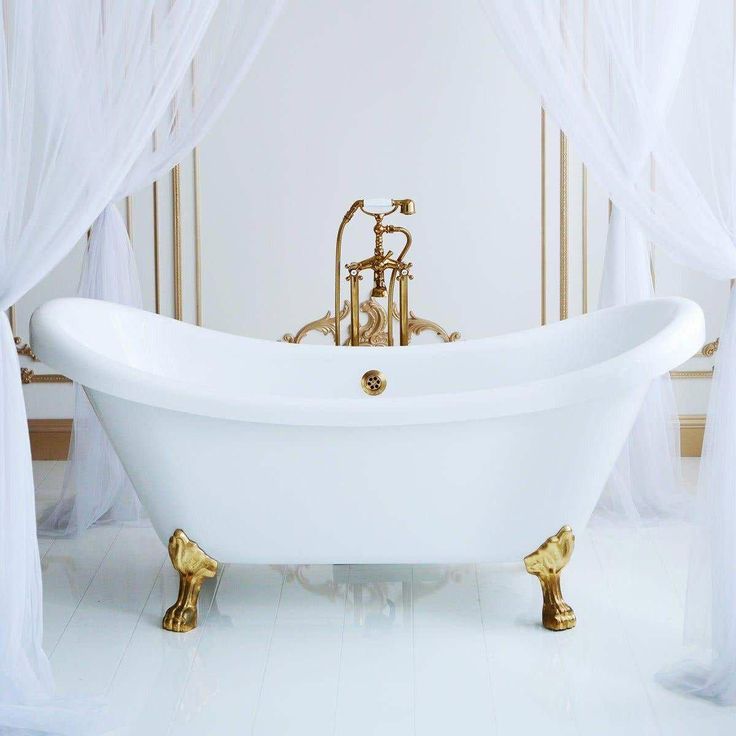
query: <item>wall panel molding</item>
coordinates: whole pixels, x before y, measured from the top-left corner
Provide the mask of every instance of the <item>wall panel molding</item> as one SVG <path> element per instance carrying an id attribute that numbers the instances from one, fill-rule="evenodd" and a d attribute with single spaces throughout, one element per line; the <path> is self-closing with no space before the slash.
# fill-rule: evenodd
<path id="1" fill-rule="evenodd" d="M 541 325 L 545 325 L 547 321 L 546 305 L 547 283 L 547 279 L 546 260 L 547 256 L 546 247 L 546 110 L 541 106 L 541 134 L 540 149 L 541 153 L 540 162 L 540 171 L 541 189 L 540 193 L 541 223 L 540 239 L 541 255 Z"/>
<path id="2" fill-rule="evenodd" d="M 178 320 L 183 320 L 183 308 L 182 267 L 182 237 L 181 214 L 181 170 L 178 163 L 171 171 L 172 193 L 172 228 L 173 250 L 173 273 L 174 317 Z"/>
<path id="3" fill-rule="evenodd" d="M 680 418 L 680 430 L 681 456 L 686 457 L 701 457 L 703 441 L 706 419 L 706 415 L 682 415 Z"/>
<path id="4" fill-rule="evenodd" d="M 569 312 L 568 300 L 569 296 L 569 225 L 568 221 L 569 215 L 568 197 L 569 177 L 568 150 L 568 140 L 564 132 L 560 129 L 559 146 L 560 187 L 559 204 L 560 208 L 559 225 L 560 233 L 559 238 L 560 242 L 559 259 L 560 263 L 559 294 L 559 315 L 561 320 L 567 319 Z"/>
<path id="5" fill-rule="evenodd" d="M 28 423 L 32 457 L 33 460 L 66 460 L 68 456 L 71 435 L 72 419 L 61 418 L 63 419 L 29 419 Z"/>

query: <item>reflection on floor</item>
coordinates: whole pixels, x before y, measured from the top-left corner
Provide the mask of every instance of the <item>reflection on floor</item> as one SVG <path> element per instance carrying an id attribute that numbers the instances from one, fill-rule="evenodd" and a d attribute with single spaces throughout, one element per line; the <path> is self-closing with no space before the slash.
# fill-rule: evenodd
<path id="1" fill-rule="evenodd" d="M 265 736 L 436 734 L 524 736 L 543 733 L 601 736 L 605 734 L 736 734 L 736 711 L 669 694 L 652 680 L 653 673 L 673 660 L 680 639 L 686 578 L 688 528 L 681 526 L 641 532 L 601 531 L 579 533 L 576 552 L 564 576 L 565 595 L 577 612 L 579 625 L 569 632 L 549 633 L 539 626 L 540 594 L 537 581 L 522 571 L 483 565 L 447 568 L 435 566 L 322 566 L 302 567 L 226 566 L 215 582 L 205 584 L 200 602 L 200 627 L 190 634 L 174 635 L 160 629 L 161 615 L 176 597 L 177 580 L 164 549 L 150 528 L 95 528 L 79 540 L 41 541 L 45 594 L 45 641 L 61 691 L 106 692 L 122 724 L 119 734 L 257 734 Z M 36 463 L 38 506 L 45 506 L 59 494 L 64 463 Z M 684 469 L 691 481 L 698 469 L 694 460 Z"/>

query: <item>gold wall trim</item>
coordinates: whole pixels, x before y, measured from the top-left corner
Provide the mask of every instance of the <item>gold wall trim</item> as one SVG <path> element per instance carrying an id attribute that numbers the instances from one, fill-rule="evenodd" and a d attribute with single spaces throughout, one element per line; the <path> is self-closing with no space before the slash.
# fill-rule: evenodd
<path id="1" fill-rule="evenodd" d="M 702 452 L 703 441 L 706 419 L 706 415 L 680 415 L 680 432 L 681 456 L 686 457 L 699 457 Z"/>
<path id="2" fill-rule="evenodd" d="M 541 138 L 540 144 L 541 150 L 541 189 L 540 193 L 541 227 L 540 237 L 541 251 L 541 325 L 547 324 L 546 302 L 547 282 L 546 257 L 546 112 L 543 106 L 541 109 L 541 126 L 540 124 Z"/>
<path id="3" fill-rule="evenodd" d="M 37 356 L 33 352 L 29 344 L 23 342 L 21 338 L 15 335 L 14 340 L 16 347 L 17 354 L 21 356 L 27 357 L 34 361 L 38 360 Z"/>
<path id="4" fill-rule="evenodd" d="M 154 272 L 155 310 L 156 314 L 161 314 L 160 303 L 160 252 L 159 229 L 159 209 L 158 182 L 154 181 L 152 185 L 153 213 L 153 242 Z"/>
<path id="5" fill-rule="evenodd" d="M 196 324 L 201 327 L 203 323 L 202 294 L 202 264 L 201 249 L 200 190 L 199 167 L 199 151 L 196 146 L 193 150 L 193 175 L 194 197 L 194 242 L 195 264 L 195 294 Z"/>
<path id="6" fill-rule="evenodd" d="M 360 303 L 359 309 L 367 318 L 364 324 L 360 325 L 358 343 L 362 346 L 385 346 L 389 345 L 387 328 L 388 318 L 387 311 L 382 304 L 372 297 Z M 336 320 L 329 310 L 324 316 L 308 322 L 293 334 L 288 332 L 282 336 L 281 341 L 298 345 L 309 333 L 318 332 L 326 336 L 331 335 L 331 342 L 338 342 L 335 338 Z M 436 322 L 418 316 L 410 310 L 407 325 L 409 337 L 430 331 L 447 343 L 459 341 L 462 335 L 456 331 L 448 332 Z M 350 302 L 345 300 L 339 313 L 337 323 L 341 325 L 350 313 Z M 398 320 L 401 312 L 395 302 L 392 315 Z M 350 344 L 350 338 L 342 344 Z"/>
<path id="7" fill-rule="evenodd" d="M 716 338 L 716 340 L 705 344 L 701 349 L 700 354 L 705 357 L 712 357 L 718 351 L 719 345 L 719 338 Z"/>
<path id="8" fill-rule="evenodd" d="M 16 318 L 15 305 L 11 305 L 7 311 L 8 318 L 11 328 L 11 332 L 14 336 L 16 333 Z"/>
<path id="9" fill-rule="evenodd" d="M 31 384 L 45 383 L 46 384 L 61 384 L 72 383 L 72 380 L 61 374 L 37 374 L 31 369 L 23 367 L 20 370 L 22 384 L 26 385 Z"/>
<path id="10" fill-rule="evenodd" d="M 172 206 L 173 264 L 174 294 L 174 319 L 183 320 L 182 260 L 182 239 L 181 216 L 181 174 L 180 165 L 176 164 L 171 171 L 172 187 Z"/>
<path id="11" fill-rule="evenodd" d="M 671 377 L 675 379 L 709 379 L 713 377 L 713 370 L 712 368 L 708 370 L 684 370 L 682 371 L 678 370 L 670 372 Z"/>
<path id="12" fill-rule="evenodd" d="M 560 195 L 560 253 L 559 314 L 561 320 L 568 318 L 569 274 L 569 256 L 568 187 L 569 183 L 568 152 L 568 141 L 564 132 L 560 131 L 559 147 L 560 169 Z"/>
<path id="13" fill-rule="evenodd" d="M 31 369 L 27 367 L 21 367 L 20 372 L 21 380 L 22 384 L 26 385 L 34 383 L 70 383 L 73 381 L 61 374 L 37 374 Z M 30 346 L 26 343 L 18 336 L 14 336 L 14 340 L 16 349 L 18 355 L 28 358 L 35 362 L 39 360 L 32 350 Z"/>
<path id="14" fill-rule="evenodd" d="M 133 212 L 132 197 L 127 195 L 125 202 L 126 208 L 126 228 L 128 235 L 129 239 L 132 239 L 132 228 Z"/>

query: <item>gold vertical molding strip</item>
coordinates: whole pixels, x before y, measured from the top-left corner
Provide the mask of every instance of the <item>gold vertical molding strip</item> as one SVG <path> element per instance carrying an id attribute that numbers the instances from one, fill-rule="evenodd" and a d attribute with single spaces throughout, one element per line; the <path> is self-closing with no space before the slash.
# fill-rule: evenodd
<path id="1" fill-rule="evenodd" d="M 172 202 L 173 220 L 172 224 L 173 246 L 173 268 L 174 290 L 174 319 L 183 320 L 182 268 L 182 241 L 181 218 L 181 176 L 180 165 L 176 164 L 171 171 L 172 187 Z"/>
<path id="2" fill-rule="evenodd" d="M 128 235 L 129 239 L 132 239 L 132 222 L 133 216 L 132 197 L 127 195 L 126 200 L 126 228 Z"/>
<path id="3" fill-rule="evenodd" d="M 156 314 L 161 314 L 160 303 L 160 252 L 159 229 L 159 209 L 158 182 L 154 181 L 152 185 L 153 211 L 153 240 L 154 262 L 154 280 L 155 302 L 155 310 Z"/>
<path id="4" fill-rule="evenodd" d="M 546 301 L 547 283 L 546 260 L 546 113 L 544 107 L 541 107 L 541 123 L 540 127 L 541 133 L 541 164 L 540 168 L 541 172 L 541 188 L 540 192 L 541 226 L 540 238 L 541 248 L 541 325 L 547 324 Z"/>
<path id="5" fill-rule="evenodd" d="M 193 148 L 193 174 L 194 196 L 194 241 L 195 263 L 195 290 L 196 324 L 201 327 L 203 323 L 202 306 L 202 289 L 201 244 L 200 205 L 199 155 L 198 147 Z"/>
<path id="6" fill-rule="evenodd" d="M 11 305 L 7 311 L 8 318 L 10 325 L 12 335 L 15 336 L 16 334 L 16 312 L 15 305 Z"/>
<path id="7" fill-rule="evenodd" d="M 560 167 L 560 196 L 559 200 L 560 208 L 560 256 L 559 313 L 561 321 L 568 318 L 569 268 L 569 254 L 568 191 L 568 143 L 567 138 L 563 131 L 560 131 L 559 149 Z"/>

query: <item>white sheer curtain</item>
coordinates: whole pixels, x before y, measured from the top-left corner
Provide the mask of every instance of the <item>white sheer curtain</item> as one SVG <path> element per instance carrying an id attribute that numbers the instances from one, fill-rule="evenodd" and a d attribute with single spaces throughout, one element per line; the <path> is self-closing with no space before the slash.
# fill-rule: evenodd
<path id="1" fill-rule="evenodd" d="M 629 303 L 653 295 L 649 264 L 649 245 L 635 217 L 641 209 L 650 207 L 649 194 L 650 154 L 661 137 L 686 58 L 697 4 L 694 0 L 610 0 L 568 3 L 557 0 L 524 0 L 517 2 L 487 0 L 484 4 L 503 43 L 540 92 L 546 108 L 568 134 L 578 152 L 607 187 L 611 178 L 634 199 L 643 191 L 648 196 L 633 213 L 615 196 L 618 192 L 611 186 L 615 206 L 612 213 L 601 293 L 601 307 Z M 677 415 L 669 376 L 654 382 L 629 440 L 623 451 L 599 505 L 601 514 L 637 521 L 672 515 L 681 497 L 677 462 L 679 445 Z"/>
<path id="2" fill-rule="evenodd" d="M 676 260 L 718 279 L 736 277 L 736 76 L 734 72 L 734 8 L 731 0 L 710 0 L 699 5 L 695 0 L 612 0 L 564 5 L 557 0 L 483 0 L 499 38 L 544 99 L 545 105 L 623 214 Z M 722 332 L 710 402 L 699 493 L 703 506 L 700 531 L 694 553 L 688 597 L 688 633 L 698 633 L 707 640 L 711 654 L 700 666 L 686 665 L 666 678 L 669 686 L 728 703 L 736 702 L 736 435 L 736 305 L 732 291 L 730 310 Z M 629 241 L 615 244 L 619 284 L 634 292 L 644 281 L 642 264 L 646 262 L 642 235 L 634 234 Z M 637 115 L 621 115 L 628 105 L 637 110 L 654 97 L 653 88 L 671 75 L 679 75 L 684 71 L 672 112 L 668 115 L 671 94 L 651 109 L 663 117 L 650 136 L 643 136 Z M 650 155 L 656 170 L 656 186 L 652 186 L 647 173 L 629 165 Z"/>
<path id="3" fill-rule="evenodd" d="M 136 521 L 142 517 L 141 506 L 124 469 L 118 459 L 81 386 L 75 384 L 75 409 L 68 463 L 66 467 L 61 500 L 39 518 L 38 531 L 41 536 L 72 536 L 84 530 L 94 521 Z M 78 291 L 79 296 L 116 302 L 142 308 L 141 289 L 134 255 L 128 238 L 126 226 L 116 205 L 108 205 L 96 220 L 88 241 Z"/>
<path id="4" fill-rule="evenodd" d="M 0 309 L 4 311 L 50 271 L 65 256 L 116 193 L 146 144 L 185 75 L 215 9 L 215 0 L 129 0 L 125 3 L 84 0 L 64 4 L 51 0 L 5 0 L 0 6 L 0 265 Z M 35 525 L 34 493 L 29 442 L 17 355 L 7 319 L 0 317 L 0 588 L 4 594 L 0 615 L 0 731 L 19 729 L 83 735 L 95 726 L 89 718 L 53 699 L 53 685 L 49 664 L 42 648 L 41 577 Z M 158 30 L 152 44 L 149 31 L 153 22 Z"/>
<path id="5" fill-rule="evenodd" d="M 220 0 L 190 68 L 158 125 L 151 141 L 135 162 L 113 197 L 113 201 L 121 199 L 152 183 L 188 154 L 206 134 L 251 66 L 283 4 L 283 0 Z M 76 388 L 72 443 L 61 499 L 38 520 L 39 533 L 48 536 L 72 536 L 80 533 L 96 522 L 138 521 L 144 514 L 134 490 L 84 392 Z M 85 256 L 84 274 L 78 292 L 79 296 L 121 303 L 136 307 L 142 306 L 137 272 L 127 231 L 114 204 L 110 203 L 95 223 Z M 150 37 L 155 40 L 157 30 L 154 24 Z"/>

